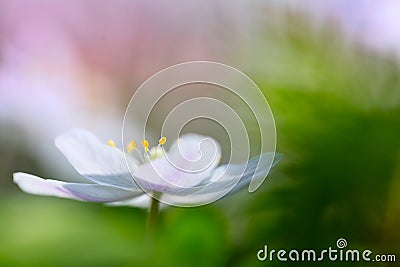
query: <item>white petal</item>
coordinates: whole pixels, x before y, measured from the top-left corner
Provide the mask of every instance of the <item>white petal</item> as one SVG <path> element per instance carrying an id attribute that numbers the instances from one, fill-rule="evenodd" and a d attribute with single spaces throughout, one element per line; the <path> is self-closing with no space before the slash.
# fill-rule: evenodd
<path id="1" fill-rule="evenodd" d="M 62 187 L 66 183 L 61 181 L 51 180 L 46 180 L 33 175 L 28 174 L 24 173 L 14 173 L 13 175 L 14 181 L 20 188 L 23 191 L 30 194 L 40 195 L 47 196 L 53 196 L 65 198 L 79 199 Z"/>
<path id="2" fill-rule="evenodd" d="M 124 153 L 120 150 L 102 143 L 98 138 L 86 130 L 78 129 L 74 129 L 56 138 L 55 143 L 57 147 L 80 174 L 93 181 L 100 184 L 118 186 L 124 188 L 137 188 L 137 186 L 134 182 L 133 178 L 129 175 L 128 163 L 129 167 L 133 169 L 137 167 L 136 163 L 128 156 L 126 158 L 128 162 L 125 161 Z M 107 176 L 113 176 L 108 179 Z"/>
<path id="3" fill-rule="evenodd" d="M 24 173 L 14 173 L 14 181 L 24 192 L 37 195 L 52 196 L 94 202 L 110 202 L 124 200 L 143 194 L 143 192 L 139 190 L 131 191 L 133 190 L 125 190 L 117 187 L 95 184 L 90 184 L 70 183 L 49 179 L 45 179 L 32 175 Z"/>
<path id="4" fill-rule="evenodd" d="M 166 156 L 150 162 L 141 166 L 133 173 L 135 177 L 159 186 L 162 188 L 175 187 L 189 187 L 194 186 L 209 178 L 219 162 L 221 156 L 220 147 L 217 141 L 209 137 L 195 134 L 185 134 L 171 148 L 169 152 Z M 141 184 L 140 180 L 136 180 Z"/>

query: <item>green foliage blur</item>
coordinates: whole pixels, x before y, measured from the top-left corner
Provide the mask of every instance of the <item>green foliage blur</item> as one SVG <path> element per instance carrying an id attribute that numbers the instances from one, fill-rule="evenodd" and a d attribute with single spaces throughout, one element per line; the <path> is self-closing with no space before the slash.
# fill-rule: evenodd
<path id="1" fill-rule="evenodd" d="M 400 74 L 398 64 L 393 60 L 366 50 L 356 44 L 343 40 L 335 29 L 328 27 L 316 30 L 306 24 L 296 23 L 296 18 L 288 17 L 289 22 L 297 27 L 279 29 L 280 37 L 261 31 L 256 38 L 246 43 L 231 61 L 240 63 L 244 70 L 262 89 L 275 115 L 278 136 L 277 151 L 284 154 L 285 158 L 276 168 L 257 192 L 249 194 L 246 190 L 212 205 L 198 208 L 167 208 L 160 213 L 156 238 L 151 245 L 145 242 L 146 210 L 123 207 L 119 208 L 23 194 L 11 183 L 12 171 L 26 171 L 42 174 L 42 166 L 24 152 L 20 143 L 14 145 L 15 149 L 10 152 L 9 143 L 2 143 L 0 147 L 1 158 L 0 233 L 0 266 L 99 266 L 264 266 L 292 266 L 288 263 L 257 261 L 256 253 L 266 244 L 275 249 L 298 249 L 335 247 L 337 238 L 347 238 L 349 248 L 371 250 L 375 253 L 394 254 L 400 259 L 400 141 Z M 363 262 L 321 262 L 319 266 L 364 266 Z M 396 266 L 392 263 L 371 263 L 367 266 Z M 298 263 L 294 266 L 307 266 L 311 263 Z"/>

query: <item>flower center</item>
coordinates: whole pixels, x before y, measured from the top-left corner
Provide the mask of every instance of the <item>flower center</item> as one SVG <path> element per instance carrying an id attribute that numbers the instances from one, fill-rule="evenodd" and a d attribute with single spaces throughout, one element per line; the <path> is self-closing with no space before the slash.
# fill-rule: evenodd
<path id="1" fill-rule="evenodd" d="M 150 150 L 149 147 L 149 143 L 148 141 L 144 139 L 142 142 L 142 144 L 144 148 L 147 155 L 147 158 L 150 160 L 155 160 L 165 155 L 164 150 L 162 146 L 166 143 L 167 140 L 166 137 L 161 137 L 158 145 L 153 147 Z"/>
<path id="2" fill-rule="evenodd" d="M 150 160 L 154 160 L 159 158 L 163 156 L 164 156 L 165 152 L 164 154 L 164 149 L 160 146 L 154 146 L 156 147 L 152 147 L 149 152 L 149 156 Z"/>
<path id="3" fill-rule="evenodd" d="M 142 161 L 146 162 L 160 158 L 165 155 L 165 153 L 163 147 L 162 147 L 167 141 L 166 137 L 161 137 L 159 140 L 158 145 L 153 147 L 149 148 L 149 143 L 145 138 L 142 142 L 142 145 L 144 149 L 144 151 L 143 156 L 137 149 L 137 143 L 133 140 L 129 143 L 127 144 L 126 149 L 127 150 L 129 154 L 131 154 L 136 150 L 139 154 L 142 160 Z M 113 140 L 108 140 L 108 145 L 115 148 L 115 144 Z"/>

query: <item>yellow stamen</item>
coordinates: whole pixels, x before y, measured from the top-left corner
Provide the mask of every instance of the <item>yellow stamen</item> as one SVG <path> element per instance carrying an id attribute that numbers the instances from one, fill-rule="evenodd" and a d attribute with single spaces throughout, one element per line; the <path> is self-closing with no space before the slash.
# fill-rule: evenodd
<path id="1" fill-rule="evenodd" d="M 145 150 L 145 152 L 148 152 L 149 150 L 149 143 L 145 138 L 142 142 L 142 144 Z"/>
<path id="2" fill-rule="evenodd" d="M 137 145 L 135 141 L 133 140 L 127 145 L 127 149 L 129 153 L 131 153 L 136 149 Z"/>
<path id="3" fill-rule="evenodd" d="M 108 139 L 108 145 L 111 147 L 115 147 L 115 145 L 114 141 L 110 139 L 109 141 Z"/>
<path id="4" fill-rule="evenodd" d="M 159 141 L 159 145 L 164 145 L 165 144 L 167 140 L 166 137 L 161 137 L 161 139 Z"/>

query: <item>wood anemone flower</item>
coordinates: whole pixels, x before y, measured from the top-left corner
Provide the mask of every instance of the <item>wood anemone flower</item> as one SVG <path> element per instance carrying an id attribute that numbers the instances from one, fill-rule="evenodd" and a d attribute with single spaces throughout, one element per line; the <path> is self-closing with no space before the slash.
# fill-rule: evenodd
<path id="1" fill-rule="evenodd" d="M 156 196 L 161 201 L 167 199 L 166 204 L 189 206 L 195 206 L 211 202 L 241 189 L 248 185 L 253 177 L 265 177 L 271 167 L 277 163 L 282 156 L 274 153 L 266 153 L 241 164 L 227 164 L 219 165 L 221 157 L 221 150 L 218 142 L 210 137 L 192 133 L 183 135 L 172 144 L 167 153 L 163 146 L 168 140 L 164 137 L 160 138 L 158 145 L 151 148 L 147 140 L 143 140 L 143 154 L 139 151 L 135 141 L 130 142 L 124 150 L 119 149 L 111 139 L 106 145 L 88 131 L 80 129 L 74 129 L 56 138 L 55 143 L 57 147 L 65 156 L 78 173 L 86 178 L 86 182 L 74 183 L 42 178 L 26 173 L 14 173 L 14 181 L 24 192 L 37 195 L 53 196 L 83 201 L 107 203 L 114 205 L 127 205 L 141 207 L 148 207 L 152 198 L 148 195 Z M 267 159 L 274 164 L 261 165 Z"/>

